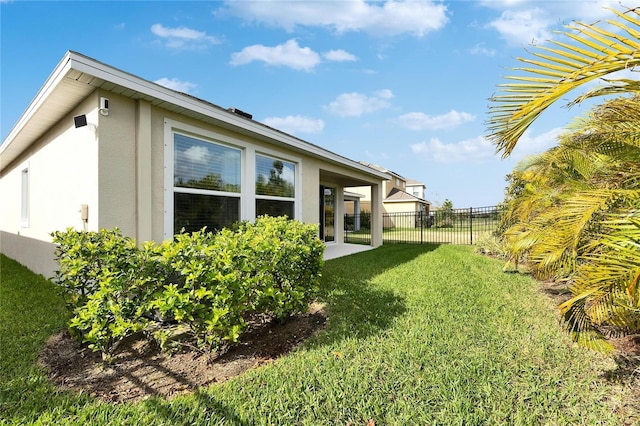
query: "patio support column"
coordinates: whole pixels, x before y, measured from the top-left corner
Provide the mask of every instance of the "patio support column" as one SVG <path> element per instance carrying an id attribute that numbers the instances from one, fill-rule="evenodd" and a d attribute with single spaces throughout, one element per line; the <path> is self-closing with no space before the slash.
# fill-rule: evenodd
<path id="1" fill-rule="evenodd" d="M 382 195 L 382 185 L 375 184 L 371 186 L 371 246 L 376 247 L 383 245 L 383 218 Z"/>
<path id="2" fill-rule="evenodd" d="M 360 200 L 358 197 L 354 202 L 354 231 L 359 231 L 360 229 Z"/>
<path id="3" fill-rule="evenodd" d="M 334 223 L 335 243 L 344 243 L 344 227 L 345 229 L 344 221 L 344 217 L 345 211 L 344 206 L 344 202 L 339 200 L 344 200 L 344 190 L 342 186 L 338 186 L 336 189 L 335 200 Z"/>

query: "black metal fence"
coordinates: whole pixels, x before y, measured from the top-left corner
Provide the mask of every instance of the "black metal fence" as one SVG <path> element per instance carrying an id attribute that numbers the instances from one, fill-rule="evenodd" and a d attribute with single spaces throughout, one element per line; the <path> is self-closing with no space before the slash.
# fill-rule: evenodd
<path id="1" fill-rule="evenodd" d="M 464 245 L 472 245 L 483 235 L 497 229 L 502 212 L 498 206 L 458 209 L 442 209 L 429 212 L 383 213 L 383 243 L 411 243 L 415 244 L 432 243 L 444 243 Z M 362 213 L 354 215 L 345 215 L 345 222 L 344 243 L 350 243 L 371 244 L 371 220 L 370 213 Z"/>

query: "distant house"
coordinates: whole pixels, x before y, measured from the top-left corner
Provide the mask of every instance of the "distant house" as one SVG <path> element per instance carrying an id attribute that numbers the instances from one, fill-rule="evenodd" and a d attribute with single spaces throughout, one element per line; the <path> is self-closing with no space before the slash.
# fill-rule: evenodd
<path id="1" fill-rule="evenodd" d="M 418 198 L 425 199 L 426 184 L 412 179 L 406 179 L 406 192 Z"/>
<path id="2" fill-rule="evenodd" d="M 285 215 L 300 221 L 319 225 L 319 238 L 330 244 L 340 244 L 343 237 L 344 187 L 367 187 L 372 215 L 372 246 L 382 245 L 382 204 L 383 182 L 389 178 L 387 173 L 356 162 L 253 120 L 250 114 L 232 108 L 226 109 L 190 95 L 172 90 L 74 52 L 68 51 L 0 146 L 0 248 L 2 253 L 49 277 L 55 268 L 50 232 L 71 228 L 93 230 L 116 227 L 140 241 L 169 239 L 182 230 L 219 229 L 239 220 L 252 220 L 260 214 Z"/>
<path id="3" fill-rule="evenodd" d="M 360 163 L 375 170 L 388 174 L 391 178 L 390 180 L 383 182 L 383 212 L 391 214 L 385 216 L 384 228 L 397 226 L 410 227 L 415 226 L 415 214 L 421 214 L 425 217 L 429 217 L 430 203 L 423 198 L 426 186 L 422 183 L 414 180 L 407 179 L 397 173 L 377 165 L 366 163 Z M 347 206 L 346 211 L 350 213 L 371 212 L 371 197 L 370 188 L 366 187 L 351 187 L 347 189 L 348 193 L 360 194 L 362 198 L 359 201 L 360 209 L 355 208 L 355 204 L 352 208 L 346 198 L 345 200 Z M 406 213 L 406 223 L 401 224 L 397 222 L 401 213 Z"/>

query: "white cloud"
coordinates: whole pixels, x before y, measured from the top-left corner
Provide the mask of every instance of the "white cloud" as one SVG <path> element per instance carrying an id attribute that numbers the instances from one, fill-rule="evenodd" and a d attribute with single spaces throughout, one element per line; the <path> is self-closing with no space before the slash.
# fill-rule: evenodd
<path id="1" fill-rule="evenodd" d="M 554 128 L 546 132 L 533 137 L 531 129 L 528 129 L 520 138 L 510 157 L 513 161 L 518 161 L 528 155 L 539 153 L 541 153 L 556 145 L 558 136 L 566 130 L 561 128 Z"/>
<path id="2" fill-rule="evenodd" d="M 414 112 L 405 114 L 397 118 L 402 126 L 412 130 L 422 130 L 429 129 L 433 130 L 438 129 L 448 129 L 456 127 L 466 122 L 470 122 L 476 119 L 475 115 L 469 113 L 452 110 L 445 114 L 433 116 L 428 115 L 421 112 Z"/>
<path id="3" fill-rule="evenodd" d="M 250 21 L 281 27 L 290 32 L 299 26 L 315 26 L 328 28 L 339 33 L 354 31 L 378 35 L 412 34 L 421 37 L 430 32 L 441 29 L 448 21 L 446 6 L 439 1 L 421 0 L 392 0 L 381 2 L 370 2 L 363 0 L 341 1 L 294 1 L 284 2 L 276 0 L 243 2 L 226 0 L 224 9 L 230 13 Z"/>
<path id="4" fill-rule="evenodd" d="M 240 162 L 240 152 L 235 150 L 228 150 L 223 153 L 212 151 L 207 147 L 202 145 L 192 145 L 183 151 L 176 148 L 175 158 L 176 162 L 176 175 L 187 180 L 193 179 L 198 180 L 203 178 L 209 174 L 216 174 L 221 173 L 221 177 L 228 182 L 240 182 L 240 169 L 234 166 Z M 229 167 L 215 167 L 220 164 L 232 165 Z"/>
<path id="5" fill-rule="evenodd" d="M 255 45 L 249 46 L 238 52 L 232 54 L 231 65 L 243 65 L 255 61 L 262 61 L 269 65 L 278 66 L 286 66 L 297 70 L 310 71 L 321 62 L 320 55 L 308 47 L 301 48 L 295 39 L 291 39 L 283 44 L 273 47 L 269 47 L 262 45 Z"/>
<path id="6" fill-rule="evenodd" d="M 612 17 L 612 13 L 608 8 L 620 10 L 626 10 L 624 4 L 618 0 L 562 1 L 545 1 L 542 7 L 540 0 L 487 0 L 479 2 L 484 6 L 501 12 L 501 16 L 489 23 L 488 27 L 497 30 L 504 39 L 515 45 L 536 43 L 541 45 L 546 41 L 555 37 L 551 30 L 567 31 L 564 25 L 571 24 L 573 20 L 589 23 Z"/>
<path id="7" fill-rule="evenodd" d="M 480 55 L 484 56 L 493 57 L 496 55 L 496 50 L 491 48 L 485 47 L 487 46 L 483 43 L 477 43 L 471 50 L 470 48 L 470 53 L 474 55 Z"/>
<path id="8" fill-rule="evenodd" d="M 446 144 L 442 142 L 437 138 L 433 138 L 428 142 L 423 142 L 411 145 L 410 148 L 414 154 L 421 155 L 430 160 L 441 163 L 456 163 L 467 162 L 476 163 L 490 158 L 494 156 L 495 149 L 492 143 L 482 136 L 450 144 Z"/>
<path id="9" fill-rule="evenodd" d="M 591 22 L 610 17 L 612 13 L 606 8 L 611 8 L 621 10 L 626 10 L 624 3 L 619 0 L 591 0 L 587 1 L 544 1 L 544 8 L 549 16 L 556 17 L 569 17 L 580 21 Z M 501 11 L 508 10 L 522 10 L 540 7 L 541 3 L 540 0 L 486 0 L 478 2 L 483 6 Z"/>
<path id="10" fill-rule="evenodd" d="M 541 44 L 553 37 L 548 28 L 554 21 L 543 8 L 533 8 L 531 9 L 515 11 L 509 10 L 504 11 L 499 18 L 489 23 L 489 26 L 497 30 L 506 41 L 510 44 L 518 45 L 523 44 Z"/>
<path id="11" fill-rule="evenodd" d="M 168 88 L 174 90 L 186 93 L 190 93 L 191 90 L 196 88 L 197 86 L 196 84 L 186 81 L 182 81 L 175 78 L 171 79 L 164 77 L 154 81 L 158 84 Z"/>
<path id="12" fill-rule="evenodd" d="M 376 92 L 375 93 L 376 96 L 383 99 L 390 99 L 394 97 L 394 96 L 391 90 L 389 89 L 383 89 Z"/>
<path id="13" fill-rule="evenodd" d="M 618 0 L 601 0 L 593 1 L 587 2 L 571 2 L 568 6 L 566 12 L 576 17 L 576 19 L 587 23 L 591 23 L 597 20 L 605 19 L 613 17 L 611 11 L 606 9 L 608 8 L 620 10 L 626 10 L 625 4 L 626 2 Z"/>
<path id="14" fill-rule="evenodd" d="M 433 138 L 428 142 L 420 142 L 409 146 L 414 154 L 422 156 L 426 159 L 435 162 L 448 164 L 455 163 L 480 163 L 491 159 L 500 160 L 500 155 L 495 152 L 495 145 L 482 135 L 474 138 L 460 141 L 455 143 L 445 143 L 437 138 Z M 533 137 L 531 130 L 527 130 L 521 137 L 509 160 L 515 164 L 528 155 L 544 152 L 557 144 L 557 138 L 563 130 L 559 128 L 555 128 Z"/>
<path id="15" fill-rule="evenodd" d="M 203 32 L 185 27 L 178 27 L 172 28 L 166 27 L 158 23 L 151 26 L 151 32 L 162 39 L 166 41 L 165 46 L 174 49 L 201 49 L 207 47 L 208 45 L 221 43 L 218 39 Z"/>
<path id="16" fill-rule="evenodd" d="M 291 134 L 309 133 L 314 134 L 322 132 L 325 124 L 323 120 L 296 115 L 297 116 L 275 117 L 268 117 L 263 122 L 269 126 Z"/>
<path id="17" fill-rule="evenodd" d="M 386 89 L 376 93 L 375 96 L 369 96 L 356 92 L 341 94 L 330 104 L 322 107 L 327 111 L 332 114 L 344 117 L 354 117 L 373 112 L 386 108 L 390 106 L 386 100 L 394 96 L 390 90 Z"/>
<path id="18" fill-rule="evenodd" d="M 199 164 L 206 164 L 211 159 L 213 154 L 211 154 L 207 148 L 203 146 L 192 146 L 182 152 L 178 150 L 177 154 L 180 159 L 184 159 L 189 162 Z"/>
<path id="19" fill-rule="evenodd" d="M 356 61 L 357 57 L 341 49 L 336 50 L 331 50 L 322 54 L 323 57 L 328 60 L 333 61 L 339 62 L 350 61 Z"/>

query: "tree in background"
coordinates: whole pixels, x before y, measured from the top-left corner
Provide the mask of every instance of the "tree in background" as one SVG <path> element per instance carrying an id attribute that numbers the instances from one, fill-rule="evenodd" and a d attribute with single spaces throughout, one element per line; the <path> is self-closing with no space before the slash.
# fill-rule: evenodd
<path id="1" fill-rule="evenodd" d="M 517 68 L 521 75 L 508 78 L 509 82 L 502 85 L 500 93 L 492 99 L 488 124 L 489 137 L 504 157 L 509 156 L 521 136 L 543 111 L 573 90 L 591 81 L 605 77 L 604 84 L 575 97 L 569 105 L 603 95 L 618 95 L 595 108 L 588 116 L 575 122 L 568 132 L 559 138 L 559 145 L 517 168 L 512 174 L 512 191 L 505 201 L 508 208 L 505 220 L 504 241 L 513 258 L 526 255 L 535 276 L 566 280 L 574 296 L 559 307 L 568 330 L 578 344 L 607 352 L 613 348 L 604 340 L 600 326 L 606 323 L 620 333 L 640 331 L 640 81 L 624 77 L 612 78 L 612 73 L 640 66 L 640 7 L 621 12 L 612 10 L 613 18 L 605 22 L 617 28 L 616 32 L 605 30 L 602 21 L 591 25 L 577 22 L 568 26 L 569 31 L 562 33 L 569 41 L 550 41 L 553 47 L 535 46 L 531 58 L 517 58 L 528 67 Z"/>
<path id="2" fill-rule="evenodd" d="M 282 177 L 284 169 L 284 165 L 282 161 L 278 160 L 274 160 L 271 168 L 269 171 L 269 176 L 267 180 L 264 175 L 260 174 L 258 175 L 256 185 L 256 193 L 260 195 L 266 195 L 284 197 L 295 197 L 295 189 L 293 184 L 287 181 Z"/>
<path id="3" fill-rule="evenodd" d="M 437 226 L 442 227 L 452 227 L 454 218 L 453 206 L 453 202 L 449 199 L 445 199 L 441 207 L 438 212 L 439 212 L 439 219 L 437 222 Z"/>

